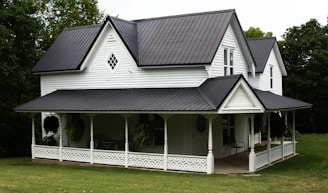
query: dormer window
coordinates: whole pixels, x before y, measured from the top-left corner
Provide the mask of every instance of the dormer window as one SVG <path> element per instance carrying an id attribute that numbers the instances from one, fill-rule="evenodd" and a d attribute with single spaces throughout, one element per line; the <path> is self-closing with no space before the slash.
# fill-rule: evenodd
<path id="1" fill-rule="evenodd" d="M 234 73 L 233 64 L 234 66 L 234 56 L 233 52 L 234 50 L 230 48 L 225 48 L 224 51 L 224 76 L 233 75 Z"/>
<path id="2" fill-rule="evenodd" d="M 118 60 L 114 54 L 115 53 L 111 53 L 107 61 L 111 69 L 112 69 L 113 71 L 116 66 L 118 62 Z"/>

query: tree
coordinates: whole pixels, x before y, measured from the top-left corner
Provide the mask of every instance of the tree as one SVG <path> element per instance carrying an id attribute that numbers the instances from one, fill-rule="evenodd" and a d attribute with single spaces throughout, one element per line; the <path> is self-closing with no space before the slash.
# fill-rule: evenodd
<path id="1" fill-rule="evenodd" d="M 31 70 L 36 63 L 60 32 L 66 27 L 73 27 L 81 25 L 88 25 L 98 23 L 103 16 L 98 9 L 96 0 L 44 0 L 40 1 L 36 0 L 2 0 L 0 4 L 0 90 L 0 156 L 5 153 L 12 156 L 25 155 L 29 153 L 31 140 L 31 129 L 30 117 L 25 114 L 19 114 L 13 111 L 13 108 L 27 101 L 39 96 L 39 81 L 37 76 L 31 74 Z"/>
<path id="2" fill-rule="evenodd" d="M 45 51 L 52 43 L 62 31 L 64 28 L 68 28 L 87 25 L 96 24 L 100 23 L 104 16 L 99 10 L 97 6 L 97 0 L 42 0 L 40 13 L 40 17 L 43 24 L 45 26 L 43 30 L 43 41 L 42 46 Z"/>
<path id="3" fill-rule="evenodd" d="M 39 32 L 42 27 L 40 21 L 33 15 L 38 11 L 38 6 L 34 0 L 23 0 L 19 1 L 3 0 L 0 6 L 0 59 L 0 109 L 1 116 L 0 119 L 0 148 L 8 154 L 15 155 L 25 154 L 29 151 L 30 137 L 30 130 L 27 126 L 30 122 L 28 117 L 19 115 L 13 111 L 13 108 L 24 101 L 34 98 L 38 92 L 38 83 L 37 78 L 31 75 L 30 70 L 38 59 L 38 46 Z"/>
<path id="4" fill-rule="evenodd" d="M 272 35 L 272 32 L 266 32 L 266 33 L 264 32 L 259 28 L 250 27 L 247 31 L 244 32 L 247 39 L 248 38 L 264 37 L 272 37 L 273 33 Z"/>
<path id="5" fill-rule="evenodd" d="M 313 108 L 309 111 L 303 112 L 300 115 L 304 121 L 310 119 L 310 123 L 305 125 L 309 128 L 304 128 L 304 132 L 328 132 L 328 118 L 327 120 L 328 112 L 328 45 L 328 26 L 322 26 L 316 19 L 312 19 L 301 26 L 295 26 L 288 29 L 283 36 L 284 40 L 278 43 L 285 63 L 288 75 L 284 80 L 284 89 L 285 95 L 306 101 L 314 104 Z M 308 117 L 305 120 L 304 117 Z"/>

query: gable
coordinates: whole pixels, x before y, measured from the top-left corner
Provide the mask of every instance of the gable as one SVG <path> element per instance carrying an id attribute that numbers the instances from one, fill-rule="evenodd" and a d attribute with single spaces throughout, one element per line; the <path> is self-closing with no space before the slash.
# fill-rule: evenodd
<path id="1" fill-rule="evenodd" d="M 104 26 L 109 23 L 119 37 L 137 65 L 143 67 L 198 65 L 211 64 L 217 50 L 228 26 L 232 21 L 236 21 L 236 15 L 234 10 L 224 10 L 209 12 L 181 15 L 132 21 L 128 21 L 112 17 L 107 17 L 106 21 L 101 25 L 78 27 L 64 30 L 55 41 L 33 70 L 34 73 L 76 71 L 82 71 L 81 66 L 96 42 L 99 38 L 99 34 L 102 33 Z"/>
<path id="2" fill-rule="evenodd" d="M 240 80 L 234 87 L 224 101 L 218 110 L 219 114 L 229 114 L 248 113 L 263 113 L 265 109 L 262 104 L 261 102 L 253 91 L 244 79 L 240 79 Z"/>

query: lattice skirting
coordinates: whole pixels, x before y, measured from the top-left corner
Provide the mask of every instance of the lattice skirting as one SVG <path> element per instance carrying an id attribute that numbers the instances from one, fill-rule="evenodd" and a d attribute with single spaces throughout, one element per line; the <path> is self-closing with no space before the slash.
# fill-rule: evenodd
<path id="1" fill-rule="evenodd" d="M 57 159 L 60 160 L 82 162 L 113 165 L 127 166 L 160 169 L 164 169 L 164 155 L 162 154 L 151 153 L 133 152 L 128 152 L 127 157 L 124 151 L 102 150 L 96 149 L 92 151 L 90 149 L 62 147 L 61 149 L 56 146 L 50 146 L 34 145 L 34 149 L 32 149 L 35 158 Z M 205 156 L 174 155 L 169 154 L 167 160 L 167 169 L 172 170 L 188 171 L 199 172 L 206 172 L 207 168 L 207 157 Z"/>

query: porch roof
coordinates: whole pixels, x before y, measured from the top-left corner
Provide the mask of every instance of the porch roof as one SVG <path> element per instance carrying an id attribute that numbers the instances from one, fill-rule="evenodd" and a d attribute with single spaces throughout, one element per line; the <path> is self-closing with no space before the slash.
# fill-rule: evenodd
<path id="1" fill-rule="evenodd" d="M 91 89 L 69 90 L 58 90 L 51 93 L 28 102 L 17 107 L 13 110 L 20 112 L 111 112 L 123 112 L 132 111 L 149 112 L 153 111 L 174 112 L 198 112 L 209 113 L 207 112 L 217 113 L 219 108 L 232 90 L 239 81 L 246 81 L 241 74 L 231 76 L 212 78 L 208 79 L 198 87 L 184 88 L 140 88 L 118 89 Z M 281 96 L 268 92 L 253 89 L 254 93 L 264 106 L 266 110 L 276 110 L 310 108 L 311 104 L 286 97 Z"/>
<path id="2" fill-rule="evenodd" d="M 233 75 L 224 77 L 210 78 L 198 87 L 182 88 L 138 88 L 116 89 L 92 89 L 70 90 L 58 90 L 51 93 L 28 102 L 15 108 L 16 111 L 23 112 L 48 112 L 91 111 L 176 111 L 198 111 L 206 111 L 204 112 L 212 111 L 216 112 L 218 108 L 239 80 L 244 78 L 242 75 Z"/>
<path id="3" fill-rule="evenodd" d="M 287 97 L 274 94 L 274 93 L 268 91 L 264 91 L 256 89 L 254 89 L 254 90 L 256 94 L 262 102 L 263 105 L 265 106 L 266 110 L 287 110 L 311 108 L 312 106 L 312 104 L 308 103 L 302 101 Z"/>

